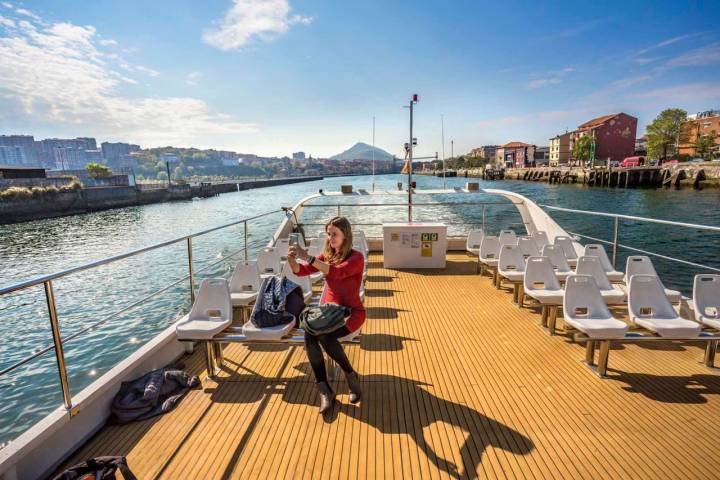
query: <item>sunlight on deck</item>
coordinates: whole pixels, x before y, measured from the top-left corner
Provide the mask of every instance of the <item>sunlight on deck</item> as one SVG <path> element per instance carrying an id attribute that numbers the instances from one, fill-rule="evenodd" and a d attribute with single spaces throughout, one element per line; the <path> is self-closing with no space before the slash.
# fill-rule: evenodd
<path id="1" fill-rule="evenodd" d="M 600 380 L 582 363 L 585 349 L 562 335 L 562 319 L 557 320 L 561 335 L 550 337 L 540 326 L 539 308 L 517 309 L 508 290 L 494 290 L 488 276 L 478 277 L 474 260 L 459 253 L 449 255 L 445 271 L 395 271 L 382 269 L 382 255 L 371 254 L 366 303 L 368 315 L 360 345 L 346 347 L 363 380 L 364 400 L 359 406 L 349 405 L 345 381 L 335 383 L 339 401 L 331 417 L 319 416 L 316 390 L 302 347 L 231 344 L 225 351 L 225 365 L 216 382 L 203 377 L 203 388 L 191 391 L 175 411 L 154 419 L 123 426 L 106 426 L 67 463 L 99 455 L 125 455 L 137 478 L 288 478 L 621 478 L 717 477 L 720 460 L 714 448 L 720 423 L 720 376 L 702 365 L 703 346 L 689 343 L 614 346 L 607 380 Z M 198 373 L 205 369 L 202 350 L 184 359 L 188 369 Z"/>

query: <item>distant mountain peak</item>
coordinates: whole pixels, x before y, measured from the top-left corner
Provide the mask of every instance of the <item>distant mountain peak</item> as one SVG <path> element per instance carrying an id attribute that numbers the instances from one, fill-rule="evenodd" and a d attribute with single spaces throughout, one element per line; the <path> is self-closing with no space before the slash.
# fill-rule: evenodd
<path id="1" fill-rule="evenodd" d="M 339 154 L 330 157 L 330 159 L 343 161 L 346 160 L 372 160 L 373 156 L 373 148 L 372 146 L 362 142 L 357 142 L 356 144 Z M 382 161 L 393 161 L 393 155 L 382 149 L 376 147 L 374 148 L 375 154 L 375 160 Z"/>

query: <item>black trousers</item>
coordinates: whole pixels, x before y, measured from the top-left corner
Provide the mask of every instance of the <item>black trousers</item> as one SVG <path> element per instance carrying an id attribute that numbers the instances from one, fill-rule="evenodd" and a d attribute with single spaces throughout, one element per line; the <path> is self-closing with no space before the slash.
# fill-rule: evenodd
<path id="1" fill-rule="evenodd" d="M 342 368 L 345 373 L 352 373 L 353 369 L 347 356 L 344 351 L 339 339 L 351 333 L 347 327 L 344 326 L 330 333 L 315 336 L 305 331 L 304 339 L 306 351 L 317 382 L 327 382 L 327 375 L 324 357 L 322 351 L 323 350 Z"/>

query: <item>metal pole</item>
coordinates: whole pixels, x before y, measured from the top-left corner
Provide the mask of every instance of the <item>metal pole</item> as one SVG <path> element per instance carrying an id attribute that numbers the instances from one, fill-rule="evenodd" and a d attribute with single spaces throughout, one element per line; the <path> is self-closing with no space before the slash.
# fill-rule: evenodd
<path id="1" fill-rule="evenodd" d="M 338 203 L 337 208 L 337 216 L 340 217 L 341 215 L 341 207 Z"/>
<path id="2" fill-rule="evenodd" d="M 444 116 L 445 115 L 441 114 L 441 126 L 442 148 L 443 170 L 443 187 L 445 190 L 446 186 L 446 161 L 444 147 Z"/>
<path id="3" fill-rule="evenodd" d="M 612 263 L 614 269 L 616 267 L 617 249 L 618 245 L 619 223 L 619 218 L 615 216 L 614 221 L 614 231 L 613 240 Z"/>
<path id="4" fill-rule="evenodd" d="M 192 237 L 188 237 L 187 240 L 188 265 L 189 269 L 190 294 L 191 303 L 194 303 L 195 299 L 194 288 L 194 280 L 193 265 L 192 242 Z"/>
<path id="5" fill-rule="evenodd" d="M 44 285 L 47 303 L 50 317 L 51 327 L 55 353 L 59 373 L 64 405 L 66 410 L 70 411 L 72 407 L 71 393 L 67 373 L 57 313 L 56 306 L 52 285 L 52 280 L 47 280 Z"/>
<path id="6" fill-rule="evenodd" d="M 484 233 L 482 234 L 485 234 L 485 221 L 486 205 L 483 205 L 482 210 L 482 228 Z"/>
<path id="7" fill-rule="evenodd" d="M 412 98 L 409 105 L 410 113 L 409 147 L 408 154 L 409 158 L 408 163 L 409 168 L 408 169 L 408 222 L 412 223 L 412 162 L 413 158 L 412 154 L 413 150 L 413 102 Z"/>
<path id="8" fill-rule="evenodd" d="M 372 190 L 374 193 L 375 189 L 375 116 L 373 116 L 373 122 L 372 145 Z"/>
<path id="9" fill-rule="evenodd" d="M 248 236 L 247 221 L 243 221 L 244 233 L 244 260 L 247 261 L 248 259 Z"/>

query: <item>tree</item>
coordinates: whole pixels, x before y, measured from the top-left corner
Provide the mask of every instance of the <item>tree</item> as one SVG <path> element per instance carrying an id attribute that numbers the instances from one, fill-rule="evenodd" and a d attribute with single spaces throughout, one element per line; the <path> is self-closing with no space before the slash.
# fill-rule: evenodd
<path id="1" fill-rule="evenodd" d="M 582 163 L 589 163 L 593 158 L 595 150 L 595 139 L 588 135 L 586 135 L 579 138 L 575 143 L 573 147 L 572 154 L 573 158 L 580 161 L 582 165 Z"/>
<path id="2" fill-rule="evenodd" d="M 695 145 L 695 154 L 699 157 L 701 157 L 707 160 L 711 159 L 713 155 L 713 150 L 715 146 L 715 141 L 717 137 L 717 133 L 713 130 L 709 134 L 699 135 L 696 140 Z"/>
<path id="3" fill-rule="evenodd" d="M 111 169 L 107 166 L 96 163 L 88 163 L 85 168 L 89 176 L 95 178 L 105 177 L 109 177 L 113 173 Z"/>
<path id="4" fill-rule="evenodd" d="M 687 119 L 687 111 L 676 108 L 663 110 L 647 127 L 647 153 L 649 158 L 666 160 L 670 156 L 676 156 L 678 153 L 678 146 L 688 141 L 689 135 L 688 129 L 684 125 Z"/>

